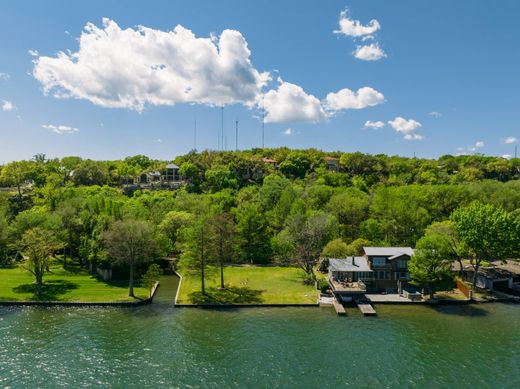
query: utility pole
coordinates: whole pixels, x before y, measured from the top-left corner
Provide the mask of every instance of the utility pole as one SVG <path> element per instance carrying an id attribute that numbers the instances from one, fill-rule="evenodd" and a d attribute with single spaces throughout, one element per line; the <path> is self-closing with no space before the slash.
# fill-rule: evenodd
<path id="1" fill-rule="evenodd" d="M 516 160 L 517 157 L 517 145 L 515 145 L 515 153 L 514 154 Z"/>
<path id="2" fill-rule="evenodd" d="M 197 148 L 197 121 L 195 118 L 194 123 L 194 149 L 196 152 Z"/>
<path id="3" fill-rule="evenodd" d="M 222 105 L 221 108 L 221 133 L 222 145 L 222 149 L 224 149 L 224 105 Z"/>
<path id="4" fill-rule="evenodd" d="M 262 148 L 264 148 L 265 144 L 265 109 L 264 96 L 262 96 Z"/>
<path id="5" fill-rule="evenodd" d="M 235 122 L 235 151 L 238 151 L 238 123 L 239 123 L 237 119 Z"/>

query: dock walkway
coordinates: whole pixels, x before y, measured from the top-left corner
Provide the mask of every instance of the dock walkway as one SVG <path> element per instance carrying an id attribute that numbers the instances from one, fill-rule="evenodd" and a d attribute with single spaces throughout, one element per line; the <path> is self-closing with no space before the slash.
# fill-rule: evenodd
<path id="1" fill-rule="evenodd" d="M 368 303 L 357 303 L 357 305 L 360 310 L 365 316 L 376 315 L 376 312 L 372 305 Z"/>
<path id="2" fill-rule="evenodd" d="M 346 313 L 345 309 L 341 303 L 339 303 L 335 298 L 333 301 L 333 305 L 335 309 L 337 314 L 340 315 L 346 315 Z"/>

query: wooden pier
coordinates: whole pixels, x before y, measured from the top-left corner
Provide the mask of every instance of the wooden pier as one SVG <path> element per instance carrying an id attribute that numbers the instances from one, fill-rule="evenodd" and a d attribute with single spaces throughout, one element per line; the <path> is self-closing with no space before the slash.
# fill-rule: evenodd
<path id="1" fill-rule="evenodd" d="M 337 314 L 340 315 L 346 315 L 346 313 L 345 309 L 341 303 L 339 303 L 335 298 L 333 301 L 334 310 L 335 309 Z"/>
<path id="2" fill-rule="evenodd" d="M 367 303 L 357 303 L 357 305 L 361 312 L 366 316 L 376 315 L 376 312 L 372 305 Z"/>

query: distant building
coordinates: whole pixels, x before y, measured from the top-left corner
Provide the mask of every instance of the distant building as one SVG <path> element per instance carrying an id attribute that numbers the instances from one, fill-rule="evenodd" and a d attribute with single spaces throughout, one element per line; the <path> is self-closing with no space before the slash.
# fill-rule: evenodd
<path id="1" fill-rule="evenodd" d="M 329 259 L 328 279 L 334 293 L 338 295 L 349 295 L 362 294 L 368 292 L 400 292 L 410 279 L 408 271 L 408 262 L 415 251 L 409 247 L 363 247 L 364 255 L 350 257 L 339 259 Z"/>
<path id="2" fill-rule="evenodd" d="M 327 169 L 330 171 L 335 172 L 339 172 L 340 168 L 339 161 L 339 159 L 335 157 L 333 157 L 328 156 L 324 158 L 327 164 Z"/>
<path id="3" fill-rule="evenodd" d="M 179 181 L 181 180 L 180 169 L 178 165 L 171 163 L 173 164 L 170 164 L 166 165 L 165 169 L 162 173 L 162 180 L 166 182 L 170 182 Z"/>
<path id="4" fill-rule="evenodd" d="M 516 260 L 509 260 L 505 261 L 492 261 L 489 266 L 482 266 L 480 267 L 477 275 L 476 286 L 482 289 L 487 289 L 493 291 L 498 291 L 518 296 L 520 296 L 520 262 Z M 465 265 L 462 274 L 462 279 L 472 284 L 475 271 L 472 265 Z"/>
<path id="5" fill-rule="evenodd" d="M 135 177 L 126 176 L 122 178 L 122 184 L 127 189 L 131 191 L 141 188 L 150 189 L 174 189 L 180 187 L 183 181 L 180 173 L 180 169 L 178 165 L 172 163 L 167 165 L 162 171 L 144 172 Z"/>

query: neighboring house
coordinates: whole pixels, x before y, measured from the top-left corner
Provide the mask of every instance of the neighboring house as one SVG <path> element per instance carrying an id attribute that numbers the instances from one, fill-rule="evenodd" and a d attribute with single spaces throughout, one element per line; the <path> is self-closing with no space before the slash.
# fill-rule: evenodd
<path id="1" fill-rule="evenodd" d="M 413 254 L 414 250 L 409 247 L 364 247 L 364 256 L 350 257 L 342 259 L 330 259 L 328 275 L 330 285 L 335 294 L 346 295 L 351 295 L 362 294 L 366 292 L 401 292 L 403 287 L 406 285 L 410 278 L 408 271 L 408 262 Z"/>
<path id="2" fill-rule="evenodd" d="M 490 263 L 490 266 L 480 267 L 477 276 L 476 284 L 479 288 L 498 291 L 520 296 L 520 262 L 518 261 L 509 260 L 504 262 L 500 261 L 494 261 Z M 472 283 L 475 271 L 472 265 L 465 265 L 462 274 L 463 279 L 469 283 Z"/>
<path id="3" fill-rule="evenodd" d="M 339 159 L 335 157 L 333 157 L 328 156 L 324 158 L 327 164 L 327 167 L 329 171 L 335 172 L 339 172 L 340 168 L 339 161 Z"/>
<path id="4" fill-rule="evenodd" d="M 162 173 L 162 180 L 166 182 L 174 182 L 179 181 L 181 180 L 180 169 L 178 165 L 171 163 L 173 164 L 170 164 L 166 165 L 165 169 Z"/>

